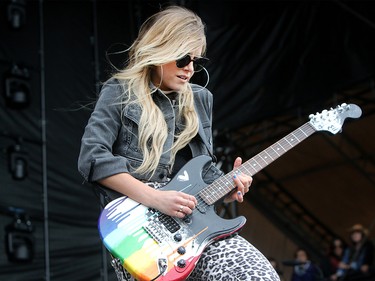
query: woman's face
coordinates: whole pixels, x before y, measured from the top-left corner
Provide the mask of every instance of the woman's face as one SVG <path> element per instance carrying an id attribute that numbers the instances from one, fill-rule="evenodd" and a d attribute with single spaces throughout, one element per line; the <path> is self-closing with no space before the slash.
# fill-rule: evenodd
<path id="1" fill-rule="evenodd" d="M 338 256 L 341 256 L 343 253 L 344 249 L 343 242 L 339 239 L 335 239 L 333 242 L 333 253 Z"/>
<path id="2" fill-rule="evenodd" d="M 156 67 L 152 73 L 151 79 L 153 84 L 159 88 L 163 91 L 178 91 L 182 89 L 190 80 L 194 73 L 193 61 L 181 68 L 177 68 L 176 61 L 173 61 Z M 198 56 L 196 53 L 190 56 L 192 59 Z"/>
<path id="3" fill-rule="evenodd" d="M 362 239 L 362 232 L 358 231 L 354 231 L 353 233 L 352 231 L 351 238 L 354 243 L 357 243 L 361 241 Z"/>

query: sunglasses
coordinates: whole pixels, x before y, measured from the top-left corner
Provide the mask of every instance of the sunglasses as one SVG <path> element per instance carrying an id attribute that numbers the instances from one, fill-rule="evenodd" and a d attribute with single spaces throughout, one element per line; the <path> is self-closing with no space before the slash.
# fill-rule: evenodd
<path id="1" fill-rule="evenodd" d="M 201 71 L 209 60 L 210 59 L 202 57 L 194 58 L 192 59 L 190 55 L 188 54 L 183 57 L 177 60 L 176 61 L 176 65 L 178 68 L 182 68 L 186 66 L 192 61 L 193 61 L 193 63 L 194 71 L 197 72 Z"/>

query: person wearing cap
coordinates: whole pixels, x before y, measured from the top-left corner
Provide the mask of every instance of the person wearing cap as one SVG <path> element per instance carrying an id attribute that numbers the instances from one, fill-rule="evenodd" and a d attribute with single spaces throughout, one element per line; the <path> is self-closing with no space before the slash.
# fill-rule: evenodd
<path id="1" fill-rule="evenodd" d="M 349 244 L 346 248 L 342 260 L 339 265 L 339 268 L 336 274 L 332 276 L 331 280 L 374 280 L 374 270 L 372 266 L 373 265 L 374 251 L 374 247 L 372 243 L 368 238 L 368 230 L 360 224 L 354 224 L 349 230 Z"/>

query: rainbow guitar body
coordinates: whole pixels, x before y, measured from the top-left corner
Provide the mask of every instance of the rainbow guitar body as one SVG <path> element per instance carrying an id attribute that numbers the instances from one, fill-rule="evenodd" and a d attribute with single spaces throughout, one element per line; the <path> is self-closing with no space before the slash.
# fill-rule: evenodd
<path id="1" fill-rule="evenodd" d="M 119 258 L 126 270 L 139 281 L 148 280 L 185 280 L 194 268 L 201 254 L 206 246 L 217 239 L 228 236 L 242 228 L 246 221 L 242 216 L 230 220 L 219 217 L 216 213 L 213 206 L 206 202 L 205 193 L 203 188 L 207 186 L 201 176 L 202 169 L 205 164 L 211 161 L 211 157 L 199 156 L 186 164 L 174 178 L 161 189 L 166 190 L 170 189 L 182 191 L 189 194 L 203 197 L 197 198 L 199 203 L 193 214 L 182 219 L 167 216 L 153 209 L 144 206 L 124 196 L 112 201 L 103 210 L 99 219 L 99 230 L 103 243 L 113 256 Z"/>
<path id="2" fill-rule="evenodd" d="M 182 219 L 174 218 L 142 205 L 124 196 L 109 203 L 102 211 L 99 220 L 98 227 L 104 245 L 112 255 L 120 260 L 124 268 L 136 279 L 140 281 L 172 281 L 185 280 L 191 273 L 205 248 L 215 240 L 228 236 L 238 231 L 244 226 L 246 219 L 242 216 L 232 219 L 224 219 L 217 215 L 214 207 L 216 203 L 236 188 L 233 181 L 233 176 L 238 172 L 252 176 L 292 148 L 317 131 L 328 131 L 335 134 L 341 131 L 342 124 L 346 118 L 359 118 L 363 112 L 356 104 L 343 104 L 333 109 L 323 111 L 314 115 L 310 115 L 310 120 L 289 134 L 244 163 L 234 171 L 220 177 L 208 185 L 202 180 L 202 172 L 204 167 L 211 162 L 211 158 L 207 156 L 199 156 L 188 162 L 162 190 L 177 190 L 195 196 L 198 203 L 192 214 Z"/>

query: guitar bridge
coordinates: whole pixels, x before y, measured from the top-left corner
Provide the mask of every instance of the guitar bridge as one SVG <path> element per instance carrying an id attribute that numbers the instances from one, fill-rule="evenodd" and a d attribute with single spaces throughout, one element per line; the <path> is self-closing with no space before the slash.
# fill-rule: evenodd
<path id="1" fill-rule="evenodd" d="M 143 226 L 143 227 L 146 231 L 157 243 L 161 243 L 162 242 L 164 237 L 166 237 L 166 235 L 161 232 L 152 224 L 151 224 L 147 226 Z"/>

